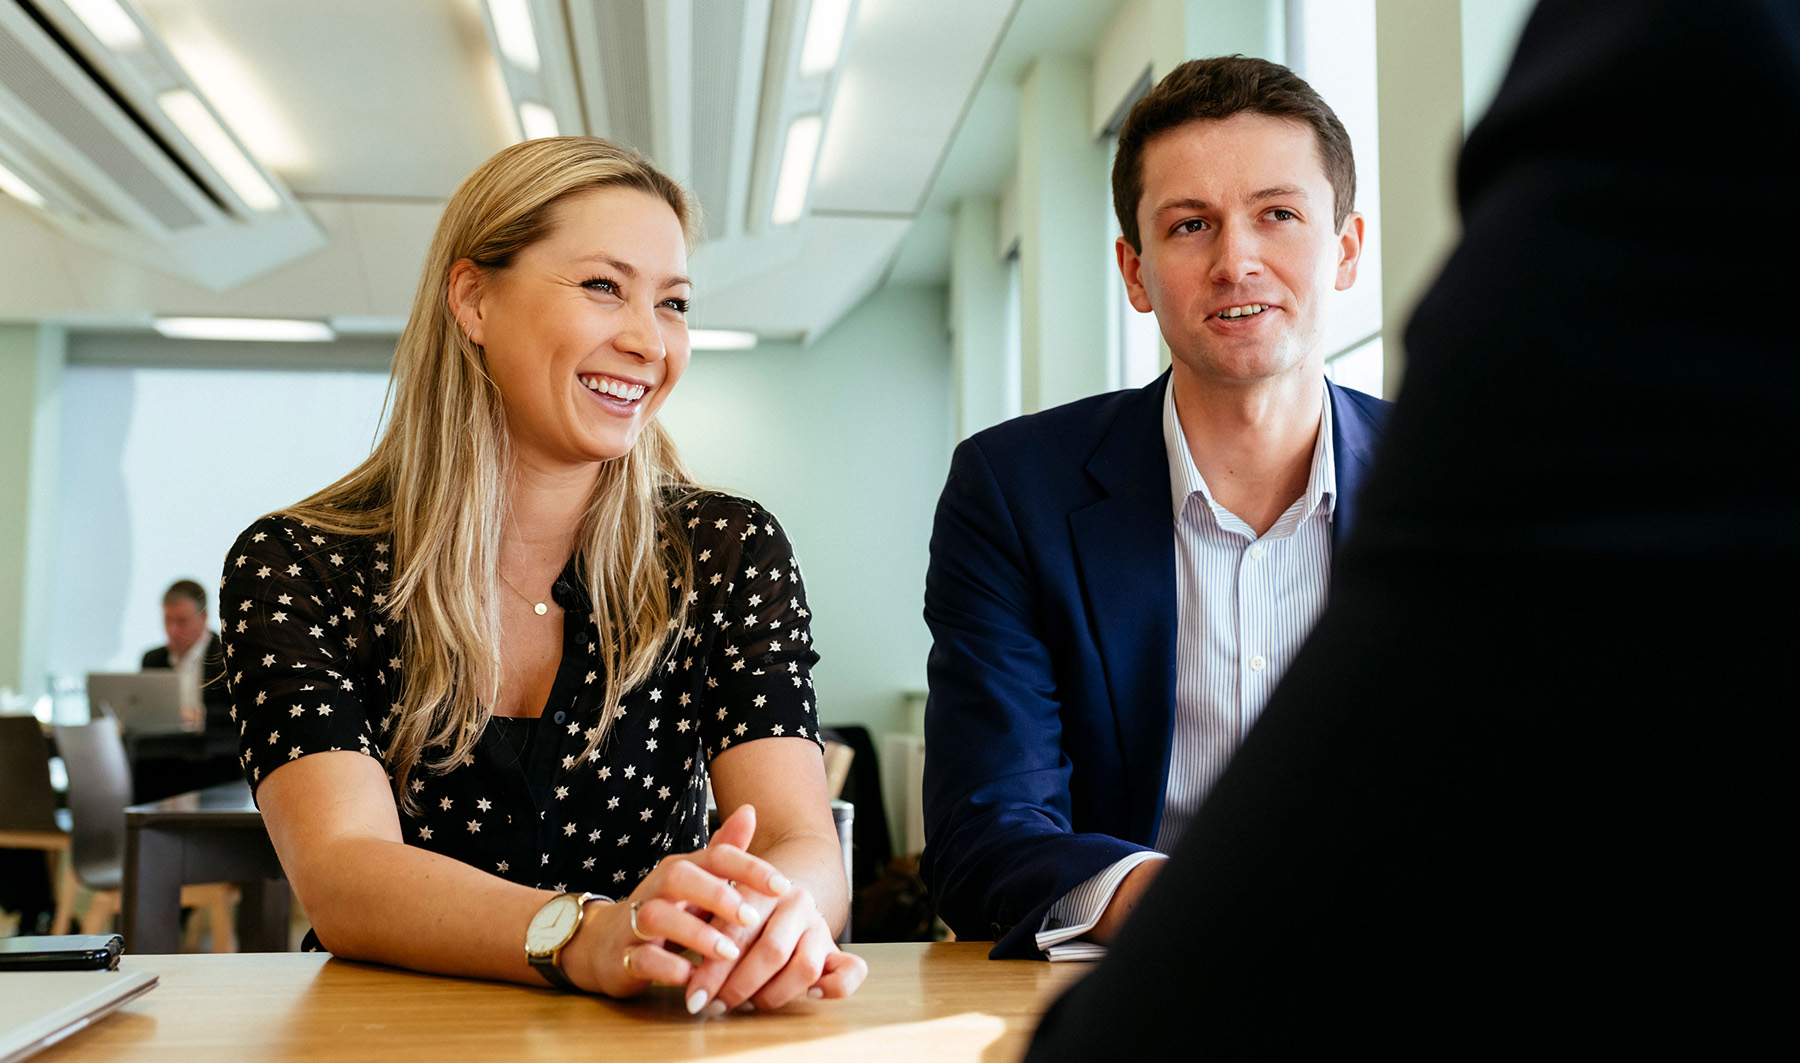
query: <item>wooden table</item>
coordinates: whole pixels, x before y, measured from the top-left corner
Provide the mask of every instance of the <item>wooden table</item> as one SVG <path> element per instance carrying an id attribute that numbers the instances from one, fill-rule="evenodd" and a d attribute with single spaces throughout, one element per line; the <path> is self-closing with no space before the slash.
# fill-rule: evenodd
<path id="1" fill-rule="evenodd" d="M 773 1013 L 737 1013 L 711 1020 L 687 1016 L 676 988 L 657 988 L 637 1000 L 623 1001 L 496 983 L 429 976 L 309 954 L 127 956 L 123 969 L 159 972 L 160 986 L 112 1016 L 35 1057 L 34 1063 L 96 1063 L 114 1060 L 183 1063 L 264 1060 L 401 1063 L 459 1060 L 632 1061 L 711 1059 L 743 1063 L 808 1063 L 812 1061 L 1011 1061 L 1019 1058 L 1042 1010 L 1091 965 L 987 960 L 988 943 L 915 944 L 852 945 L 870 964 L 869 978 L 854 997 L 837 1001 L 801 1000 Z"/>
<path id="2" fill-rule="evenodd" d="M 240 951 L 284 951 L 287 947 L 290 890 L 246 783 L 240 780 L 126 809 L 126 843 L 122 907 L 122 930 L 128 952 L 139 954 L 172 953 L 178 949 L 180 933 L 180 888 L 187 883 L 237 882 L 243 892 L 236 923 Z"/>

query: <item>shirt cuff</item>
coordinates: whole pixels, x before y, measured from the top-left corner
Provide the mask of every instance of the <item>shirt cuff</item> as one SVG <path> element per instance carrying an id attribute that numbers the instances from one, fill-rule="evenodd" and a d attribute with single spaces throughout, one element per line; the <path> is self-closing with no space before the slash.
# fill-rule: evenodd
<path id="1" fill-rule="evenodd" d="M 1165 854 L 1152 850 L 1144 850 L 1121 859 L 1072 889 L 1052 905 L 1036 935 L 1036 945 L 1053 961 L 1099 959 L 1105 955 L 1105 946 L 1092 942 L 1073 940 L 1090 931 L 1103 915 L 1118 888 L 1130 871 L 1148 860 L 1166 858 Z"/>

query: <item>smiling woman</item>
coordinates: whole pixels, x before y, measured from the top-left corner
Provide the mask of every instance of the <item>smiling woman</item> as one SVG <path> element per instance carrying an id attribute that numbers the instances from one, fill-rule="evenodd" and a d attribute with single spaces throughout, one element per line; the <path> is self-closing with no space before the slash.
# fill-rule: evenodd
<path id="1" fill-rule="evenodd" d="M 282 861 L 324 945 L 340 955 L 435 971 L 634 996 L 654 982 L 684 985 L 690 1012 L 854 992 L 867 968 L 832 943 L 847 914 L 847 889 L 826 795 L 809 670 L 815 661 L 798 567 L 779 524 L 755 503 L 698 489 L 655 417 L 688 364 L 686 259 L 693 218 L 684 192 L 641 158 L 599 139 L 570 137 L 533 140 L 501 152 L 467 179 L 445 209 L 395 361 L 389 427 L 368 460 L 330 487 L 246 530 L 228 560 L 220 605 L 243 762 Z M 705 795 L 709 779 L 721 808 L 737 808 L 708 844 Z"/>

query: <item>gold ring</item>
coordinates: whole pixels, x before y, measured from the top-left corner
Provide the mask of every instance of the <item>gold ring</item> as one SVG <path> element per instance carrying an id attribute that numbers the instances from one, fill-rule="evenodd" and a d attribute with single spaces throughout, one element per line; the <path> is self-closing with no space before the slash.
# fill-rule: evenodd
<path id="1" fill-rule="evenodd" d="M 632 955 L 635 947 L 628 948 L 622 952 L 622 964 L 628 976 L 634 979 L 642 980 L 640 975 L 636 973 L 632 966 Z"/>
<path id="2" fill-rule="evenodd" d="M 648 942 L 656 939 L 644 934 L 639 927 L 638 922 L 639 908 L 642 902 L 635 900 L 630 903 L 628 911 L 629 926 L 631 931 L 639 940 Z"/>

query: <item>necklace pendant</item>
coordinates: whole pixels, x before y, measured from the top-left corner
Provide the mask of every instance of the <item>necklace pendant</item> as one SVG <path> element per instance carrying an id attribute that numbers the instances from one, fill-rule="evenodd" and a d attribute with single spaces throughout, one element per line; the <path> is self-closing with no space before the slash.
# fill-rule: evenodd
<path id="1" fill-rule="evenodd" d="M 542 616 L 547 613 L 547 604 L 539 602 L 534 604 L 534 610 L 537 615 Z"/>

